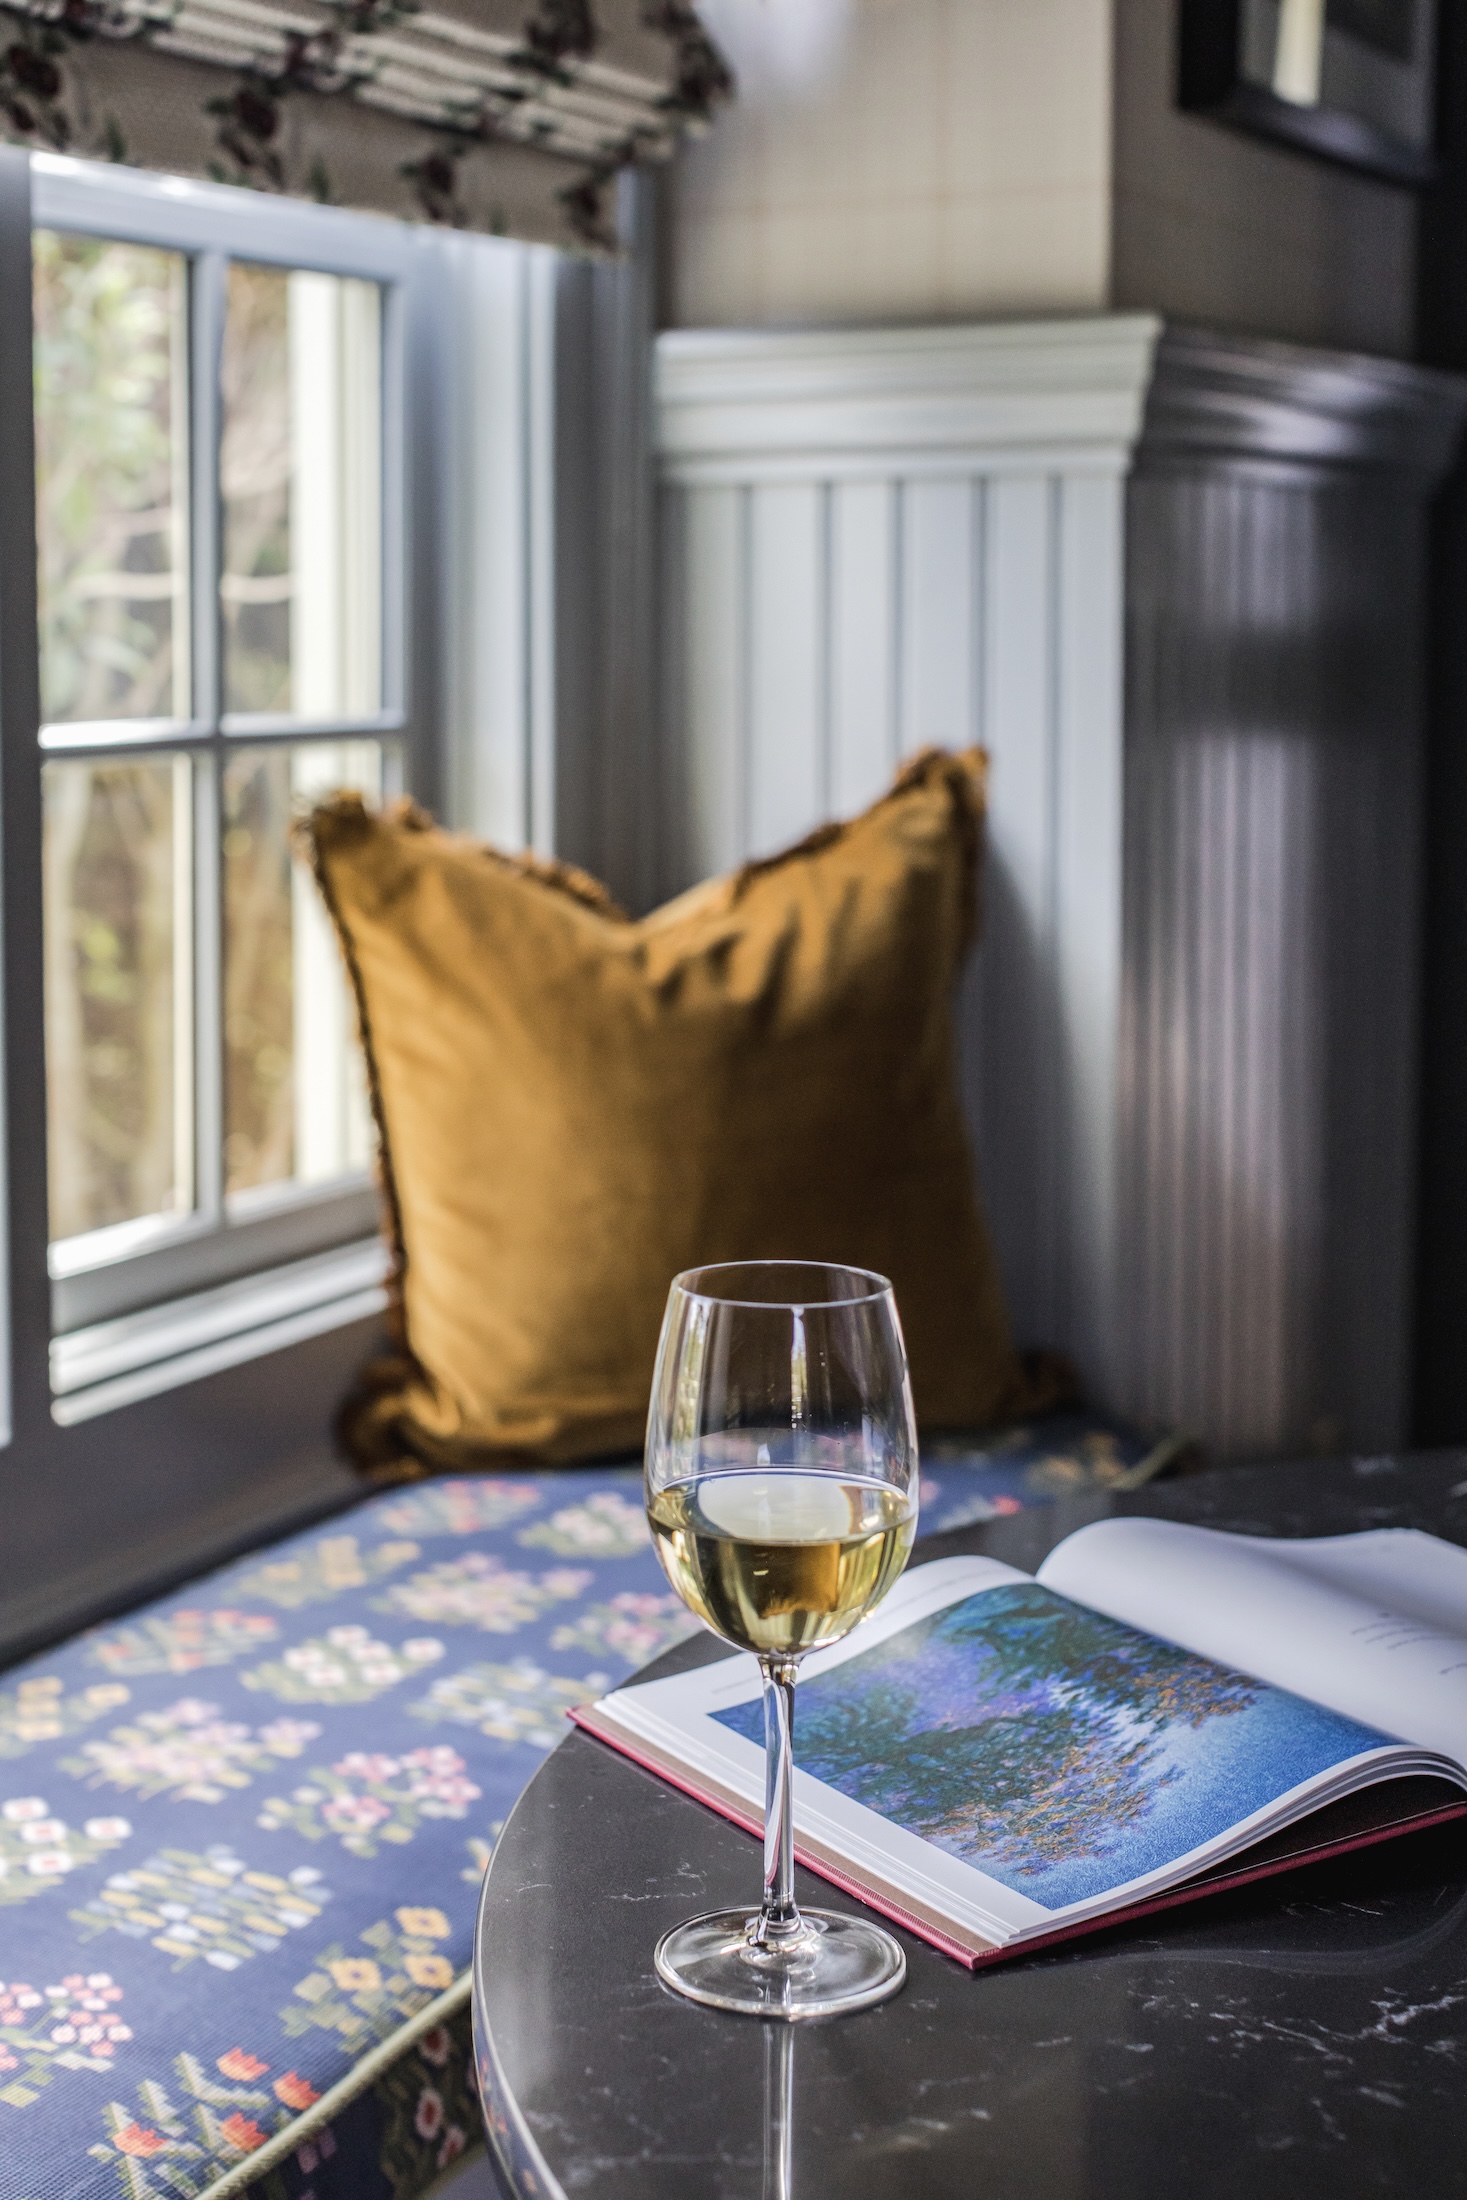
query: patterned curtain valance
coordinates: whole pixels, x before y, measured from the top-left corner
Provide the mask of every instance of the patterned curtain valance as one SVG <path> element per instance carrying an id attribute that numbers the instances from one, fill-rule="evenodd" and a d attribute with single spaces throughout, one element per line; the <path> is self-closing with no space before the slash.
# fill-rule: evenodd
<path id="1" fill-rule="evenodd" d="M 33 149 L 59 150 L 423 220 L 602 249 L 615 247 L 608 188 L 622 167 L 668 156 L 682 132 L 702 126 L 733 89 L 729 71 L 686 0 L 537 0 L 526 13 L 526 0 L 0 0 L 0 136 Z"/>

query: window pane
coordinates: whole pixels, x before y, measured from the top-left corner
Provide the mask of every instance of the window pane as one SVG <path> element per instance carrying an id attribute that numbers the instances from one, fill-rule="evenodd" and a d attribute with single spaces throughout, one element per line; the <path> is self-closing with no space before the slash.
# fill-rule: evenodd
<path id="1" fill-rule="evenodd" d="M 142 1217 L 183 1212 L 191 1205 L 190 764 L 183 756 L 123 762 L 51 762 L 43 767 L 45 962 L 50 1224 L 53 1240 Z"/>
<path id="2" fill-rule="evenodd" d="M 271 713 L 326 720 L 373 713 L 381 707 L 380 624 L 381 346 L 379 286 L 365 281 L 233 263 L 229 275 L 223 366 L 222 432 L 224 708 L 228 713 Z"/>
<path id="3" fill-rule="evenodd" d="M 304 746 L 242 749 L 229 758 L 224 772 L 225 1045 L 225 1176 L 228 1195 L 290 1183 L 318 1183 L 368 1167 L 372 1137 L 354 1015 L 330 924 L 309 871 L 290 856 L 289 825 L 293 814 L 333 788 L 352 787 L 377 801 L 382 789 L 383 749 L 373 742 L 325 742 Z"/>
<path id="4" fill-rule="evenodd" d="M 42 715 L 47 722 L 190 715 L 188 638 L 186 272 L 181 254 L 43 231 L 34 234 L 34 351 L 39 605 Z"/>

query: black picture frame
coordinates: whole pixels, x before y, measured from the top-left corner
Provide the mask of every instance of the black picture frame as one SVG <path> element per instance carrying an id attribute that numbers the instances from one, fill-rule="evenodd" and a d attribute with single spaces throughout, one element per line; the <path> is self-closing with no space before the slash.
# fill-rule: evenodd
<path id="1" fill-rule="evenodd" d="M 1437 180 L 1438 165 L 1434 146 L 1419 146 L 1340 106 L 1300 106 L 1243 74 L 1244 0 L 1179 0 L 1178 104 L 1181 109 L 1402 186 L 1424 188 Z M 1420 66 L 1430 72 L 1433 58 L 1429 53 Z M 1426 84 L 1428 112 L 1435 110 Z"/>

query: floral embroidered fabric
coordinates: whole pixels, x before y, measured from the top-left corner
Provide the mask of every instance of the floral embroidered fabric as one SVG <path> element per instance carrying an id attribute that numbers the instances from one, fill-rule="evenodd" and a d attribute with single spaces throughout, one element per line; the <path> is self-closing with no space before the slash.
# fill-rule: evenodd
<path id="1" fill-rule="evenodd" d="M 480 2136 L 462 2001 L 478 1885 L 500 1827 L 575 1703 L 617 1684 L 695 1626 L 662 1577 L 648 1539 L 635 1466 L 429 1482 L 374 1496 L 341 1516 L 0 1676 L 0 2200 L 194 2200 L 260 2155 L 259 2200 L 408 2200 Z M 924 1471 L 924 1531 L 986 1518 L 1080 1484 L 1135 1479 L 1145 1445 L 1091 1423 L 1069 1420 L 1013 1434 L 1004 1447 L 934 1456 Z M 399 2036 L 369 2087 L 326 2123 L 322 2097 Z"/>

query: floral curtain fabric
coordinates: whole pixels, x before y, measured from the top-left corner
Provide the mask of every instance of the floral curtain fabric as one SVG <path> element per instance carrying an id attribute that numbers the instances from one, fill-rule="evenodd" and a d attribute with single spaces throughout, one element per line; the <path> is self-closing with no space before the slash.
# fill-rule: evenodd
<path id="1" fill-rule="evenodd" d="M 71 0 L 0 0 L 0 136 L 26 148 L 67 152 L 444 224 L 602 249 L 615 247 L 610 187 L 621 168 L 667 157 L 685 131 L 702 127 L 733 89 L 729 71 L 686 0 L 539 0 L 527 10 L 522 0 Z"/>

